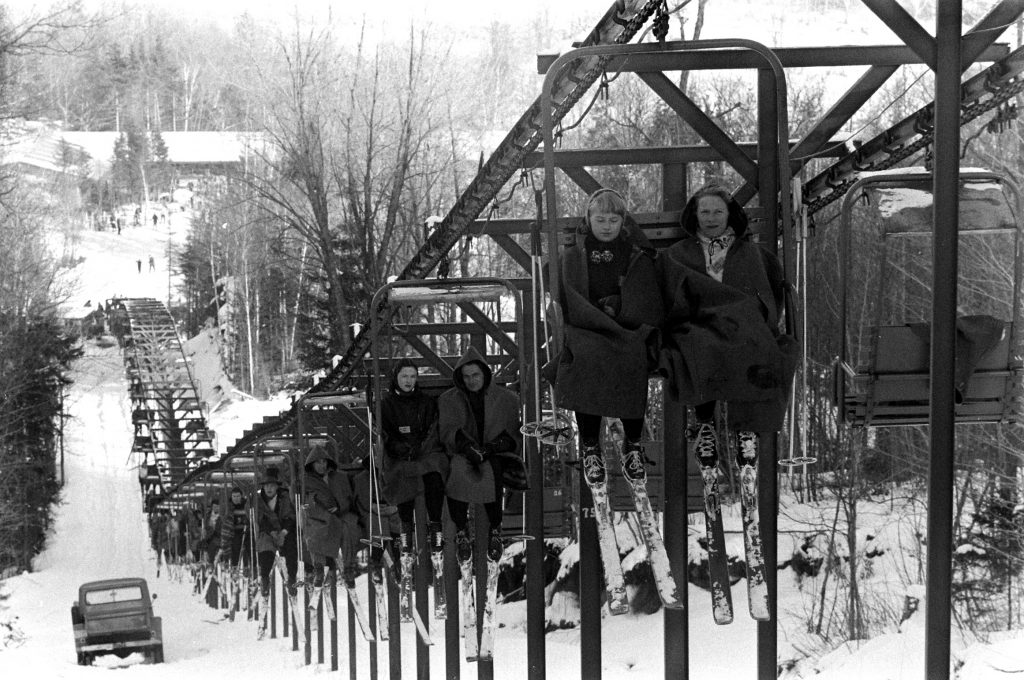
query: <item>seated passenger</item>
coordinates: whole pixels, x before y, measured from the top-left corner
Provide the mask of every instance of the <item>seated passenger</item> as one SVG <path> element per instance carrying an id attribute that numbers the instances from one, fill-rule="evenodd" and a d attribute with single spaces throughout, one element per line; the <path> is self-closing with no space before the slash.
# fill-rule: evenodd
<path id="1" fill-rule="evenodd" d="M 471 346 L 456 365 L 453 375 L 454 386 L 442 394 L 438 401 L 440 439 L 450 460 L 450 472 L 446 486 L 449 514 L 456 527 L 457 553 L 461 562 L 472 557 L 472 541 L 468 528 L 468 508 L 470 503 L 483 503 L 490 525 L 488 559 L 499 560 L 503 551 L 500 533 L 502 518 L 502 454 L 518 452 L 521 448 L 519 400 L 514 393 L 492 382 L 491 369 L 477 350 Z"/>

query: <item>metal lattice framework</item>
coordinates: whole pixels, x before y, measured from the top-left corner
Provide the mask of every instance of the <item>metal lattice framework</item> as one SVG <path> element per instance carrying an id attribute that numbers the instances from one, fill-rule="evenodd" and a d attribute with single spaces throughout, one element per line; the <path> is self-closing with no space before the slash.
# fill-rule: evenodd
<path id="1" fill-rule="evenodd" d="M 174 321 L 164 304 L 153 299 L 126 298 L 108 300 L 108 307 L 112 313 L 111 326 L 122 348 L 131 401 L 132 420 L 134 431 L 133 449 L 145 470 L 144 483 L 150 495 L 159 495 L 180 483 L 190 471 L 195 469 L 214 454 L 211 435 L 208 429 L 188 361 L 181 344 Z"/>

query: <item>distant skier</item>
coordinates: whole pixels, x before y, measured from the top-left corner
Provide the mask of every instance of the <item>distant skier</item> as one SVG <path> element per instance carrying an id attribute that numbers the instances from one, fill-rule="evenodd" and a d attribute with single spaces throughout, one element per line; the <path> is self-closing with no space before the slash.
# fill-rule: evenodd
<path id="1" fill-rule="evenodd" d="M 142 264 L 142 260 L 141 259 L 137 259 L 136 263 L 137 265 L 137 269 L 138 273 L 141 273 Z"/>
<path id="2" fill-rule="evenodd" d="M 151 272 L 155 271 L 155 263 L 154 256 L 150 255 L 148 259 L 148 262 L 149 272 Z"/>

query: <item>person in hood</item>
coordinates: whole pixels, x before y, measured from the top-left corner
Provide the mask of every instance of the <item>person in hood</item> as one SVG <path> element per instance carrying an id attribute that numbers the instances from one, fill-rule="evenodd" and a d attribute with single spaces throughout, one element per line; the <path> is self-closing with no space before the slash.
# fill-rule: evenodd
<path id="1" fill-rule="evenodd" d="M 439 397 L 439 437 L 451 464 L 446 489 L 449 514 L 456 527 L 456 548 L 461 562 L 471 557 L 472 543 L 468 529 L 468 508 L 470 503 L 483 504 L 490 526 L 488 559 L 499 560 L 503 550 L 500 535 L 502 519 L 502 455 L 514 454 L 521 450 L 519 399 L 514 393 L 492 382 L 492 371 L 478 351 L 471 346 L 460 359 L 453 372 L 453 386 Z"/>
<path id="2" fill-rule="evenodd" d="M 443 546 L 441 520 L 445 494 L 445 479 L 448 473 L 448 460 L 438 440 L 438 411 L 436 401 L 418 388 L 418 369 L 410 359 L 402 359 L 395 366 L 391 376 L 390 386 L 381 403 L 381 430 L 385 454 L 382 467 L 383 495 L 397 507 L 401 525 L 400 536 L 401 550 L 405 553 L 414 553 L 413 536 L 415 503 L 418 496 L 423 495 L 426 507 L 428 538 L 431 552 L 440 552 Z"/>
<path id="3" fill-rule="evenodd" d="M 240 561 L 243 567 L 248 567 L 250 560 L 250 545 L 249 506 L 242 489 L 236 486 L 231 489 L 224 519 L 222 523 L 221 549 L 227 551 L 227 558 L 231 568 L 238 568 Z"/>
<path id="4" fill-rule="evenodd" d="M 647 401 L 648 374 L 656 368 L 657 330 L 663 320 L 663 308 L 656 277 L 653 248 L 631 221 L 624 198 L 613 189 L 600 189 L 588 197 L 583 235 L 560 255 L 560 302 L 564 319 L 564 344 L 558 357 L 554 384 L 559 406 L 573 410 L 580 433 L 582 473 L 590 486 L 606 484 L 606 471 L 600 439 L 602 417 L 620 418 L 625 433 L 620 464 L 624 475 L 631 480 L 646 480 L 646 458 L 641 445 Z"/>
<path id="5" fill-rule="evenodd" d="M 209 511 L 204 521 L 201 547 L 205 559 L 212 564 L 216 562 L 216 555 L 220 551 L 222 526 L 222 519 L 219 500 L 215 498 L 211 500 Z"/>
<path id="6" fill-rule="evenodd" d="M 278 467 L 268 467 L 260 480 L 260 489 L 254 498 L 256 533 L 256 549 L 260 580 L 261 594 L 265 597 L 269 595 L 271 572 L 278 554 L 284 559 L 289 582 L 285 585 L 290 589 L 294 587 L 297 569 L 296 515 L 289 491 L 282 484 Z"/>
<path id="7" fill-rule="evenodd" d="M 313 442 L 304 465 L 303 494 L 304 540 L 313 576 L 313 585 L 318 587 L 324 584 L 325 569 L 334 574 L 338 568 L 337 557 L 340 549 L 343 559 L 343 576 L 348 586 L 354 584 L 359 534 L 358 516 L 354 504 L 354 496 L 350 480 L 347 475 L 338 471 L 334 451 L 334 442 L 329 440 Z"/>
<path id="8" fill-rule="evenodd" d="M 784 302 L 784 273 L 777 257 L 747 238 L 748 218 L 742 207 L 722 185 L 708 183 L 688 200 L 680 219 L 687 236 L 661 253 L 658 262 L 659 280 L 668 309 L 664 328 L 662 357 L 671 388 L 684 404 L 694 405 L 696 425 L 689 433 L 697 456 L 707 463 L 718 463 L 718 442 L 713 422 L 718 403 L 727 402 L 728 429 L 738 435 L 738 456 L 756 454 L 758 433 L 780 430 L 796 361 L 796 344 L 792 337 L 780 334 L 779 324 Z"/>

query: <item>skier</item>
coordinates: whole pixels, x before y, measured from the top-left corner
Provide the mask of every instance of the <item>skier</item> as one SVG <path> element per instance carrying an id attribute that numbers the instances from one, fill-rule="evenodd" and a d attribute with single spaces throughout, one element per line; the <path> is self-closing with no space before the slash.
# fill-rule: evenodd
<path id="1" fill-rule="evenodd" d="M 772 432 L 781 429 L 790 383 L 796 364 L 796 346 L 791 337 L 779 334 L 779 322 L 783 306 L 784 284 L 781 264 L 773 254 L 746 239 L 748 224 L 746 212 L 724 187 L 711 183 L 698 190 L 686 204 L 680 220 L 688 236 L 664 251 L 658 261 L 659 280 L 668 308 L 662 356 L 673 389 L 684 403 L 694 405 L 696 426 L 691 433 L 699 451 L 718 453 L 718 442 L 713 422 L 717 402 L 728 402 L 728 426 L 744 445 L 751 443 L 756 449 L 758 432 Z"/>
<path id="2" fill-rule="evenodd" d="M 271 572 L 275 564 L 277 553 L 285 560 L 288 576 L 287 588 L 293 592 L 297 569 L 296 518 L 294 506 L 290 498 L 290 493 L 281 483 L 277 467 L 268 467 L 260 480 L 260 489 L 255 497 L 256 545 L 257 559 L 260 578 L 261 594 L 265 597 L 269 595 Z"/>
<path id="3" fill-rule="evenodd" d="M 600 441 L 602 417 L 620 419 L 624 435 L 620 458 L 621 472 L 630 485 L 658 588 L 665 606 L 680 606 L 666 553 L 646 491 L 647 461 L 641 441 L 646 411 L 649 373 L 655 368 L 657 329 L 663 318 L 663 306 L 657 283 L 653 249 L 629 216 L 624 198 L 613 189 L 599 189 L 587 199 L 582 237 L 560 254 L 560 301 L 564 316 L 563 347 L 554 361 L 554 382 L 560 405 L 574 411 L 580 434 L 580 462 L 583 478 L 591 492 L 611 614 L 628 612 L 625 584 L 610 512 L 605 461 Z"/>
<path id="4" fill-rule="evenodd" d="M 222 527 L 222 519 L 219 500 L 215 498 L 211 500 L 210 508 L 204 524 L 204 530 L 200 546 L 203 550 L 204 558 L 212 564 L 215 562 L 215 556 L 220 550 Z"/>
<path id="5" fill-rule="evenodd" d="M 227 551 L 227 560 L 231 568 L 237 568 L 241 560 L 242 566 L 249 566 L 249 535 L 248 504 L 241 489 L 233 486 L 230 493 L 221 539 L 222 550 Z"/>
<path id="6" fill-rule="evenodd" d="M 775 255 L 745 239 L 749 220 L 744 210 L 724 187 L 713 183 L 699 189 L 685 205 L 680 221 L 688 236 L 664 251 L 658 261 L 659 282 L 669 307 L 663 335 L 662 358 L 671 391 L 684 403 L 694 407 L 696 425 L 686 432 L 703 478 L 706 526 L 714 619 L 719 625 L 733 621 L 718 485 L 719 443 L 714 422 L 719 403 L 726 403 L 726 426 L 736 439 L 747 571 L 748 605 L 753 619 L 770 620 L 766 573 L 760 541 L 757 478 L 759 434 L 781 430 L 791 380 L 796 366 L 796 343 L 792 337 L 780 334 L 779 323 L 783 307 L 784 285 L 782 269 Z"/>
<path id="7" fill-rule="evenodd" d="M 453 387 L 442 394 L 438 401 L 440 439 L 450 460 L 450 472 L 446 486 L 449 515 L 456 526 L 456 550 L 462 581 L 463 620 L 466 658 L 471 661 L 491 658 L 499 561 L 504 551 L 501 535 L 504 458 L 521 452 L 520 415 L 519 399 L 510 391 L 493 383 L 492 371 L 478 351 L 472 346 L 466 350 L 453 371 Z M 468 508 L 470 502 L 483 504 L 489 523 L 485 600 L 482 630 L 477 630 L 477 608 L 475 602 L 473 544 L 468 527 Z"/>
<path id="8" fill-rule="evenodd" d="M 490 525 L 488 559 L 497 562 L 504 549 L 499 536 L 502 520 L 502 454 L 519 451 L 521 444 L 518 398 L 510 391 L 492 383 L 492 371 L 475 347 L 469 347 L 452 372 L 454 386 L 442 394 L 438 401 L 440 439 L 450 460 L 450 471 L 446 487 L 448 511 L 456 527 L 456 547 L 460 562 L 469 559 L 473 547 L 468 528 L 468 503 L 483 503 Z"/>
<path id="9" fill-rule="evenodd" d="M 640 230 L 625 226 L 631 222 L 623 196 L 611 189 L 600 189 L 588 197 L 582 241 L 565 249 L 560 256 L 561 301 L 565 322 L 564 345 L 555 365 L 555 389 L 561 406 L 574 411 L 580 433 L 582 472 L 589 485 L 606 482 L 606 470 L 599 439 L 602 416 L 621 419 L 625 436 L 621 459 L 622 473 L 630 480 L 646 479 L 646 461 L 641 444 L 647 400 L 648 373 L 653 369 L 654 343 L 664 314 L 655 274 L 653 250 Z"/>
<path id="10" fill-rule="evenodd" d="M 384 497 L 397 506 L 401 525 L 401 550 L 404 556 L 412 554 L 415 550 L 413 542 L 414 510 L 417 496 L 423 494 L 426 504 L 428 537 L 431 553 L 440 553 L 442 549 L 442 533 L 441 520 L 445 494 L 445 480 L 448 474 L 449 462 L 438 440 L 437 423 L 437 405 L 434 399 L 420 390 L 417 384 L 418 370 L 410 359 L 401 359 L 393 370 L 389 389 L 381 403 L 381 429 L 385 453 L 382 468 Z"/>
<path id="11" fill-rule="evenodd" d="M 342 553 L 344 578 L 347 586 L 354 581 L 359 532 L 351 480 L 343 473 L 339 473 L 333 452 L 334 442 L 329 439 L 325 442 L 319 441 L 313 443 L 306 458 L 303 484 L 304 494 L 303 505 L 305 548 L 308 552 L 313 574 L 313 588 L 323 587 L 326 569 L 335 574 L 338 566 L 336 558 L 340 549 Z"/>

